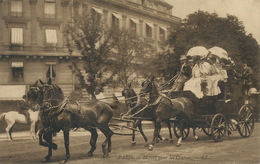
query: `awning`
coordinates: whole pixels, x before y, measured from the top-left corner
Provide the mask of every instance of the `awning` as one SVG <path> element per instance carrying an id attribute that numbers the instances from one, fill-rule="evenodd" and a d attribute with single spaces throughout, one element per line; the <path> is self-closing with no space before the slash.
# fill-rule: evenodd
<path id="1" fill-rule="evenodd" d="M 92 7 L 93 10 L 100 14 L 103 14 L 103 11 L 101 9 L 94 7 Z"/>
<path id="2" fill-rule="evenodd" d="M 117 13 L 112 13 L 112 15 L 119 19 L 123 19 L 121 15 Z"/>
<path id="3" fill-rule="evenodd" d="M 139 24 L 140 24 L 139 20 L 135 18 L 130 18 L 130 21 L 131 19 L 134 23 Z"/>
<path id="4" fill-rule="evenodd" d="M 152 28 L 155 28 L 153 24 L 148 22 L 145 23 Z"/>
<path id="5" fill-rule="evenodd" d="M 19 68 L 23 67 L 23 62 L 12 62 L 12 67 Z"/>
<path id="6" fill-rule="evenodd" d="M 166 27 L 162 26 L 159 27 L 165 31 L 168 31 Z"/>

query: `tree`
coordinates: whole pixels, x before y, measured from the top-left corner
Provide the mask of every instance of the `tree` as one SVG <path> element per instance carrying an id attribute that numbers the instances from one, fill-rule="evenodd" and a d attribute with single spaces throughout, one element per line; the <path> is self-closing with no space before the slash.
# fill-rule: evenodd
<path id="1" fill-rule="evenodd" d="M 255 70 L 259 70 L 259 60 L 258 45 L 256 41 L 251 34 L 247 35 L 242 22 L 240 22 L 236 16 L 229 15 L 225 18 L 220 17 L 215 13 L 210 14 L 207 12 L 197 11 L 186 18 L 178 29 L 172 31 L 169 37 L 169 44 L 173 51 L 174 52 L 169 54 L 163 59 L 170 65 L 166 66 L 164 70 L 160 70 L 164 75 L 168 75 L 178 71 L 179 65 L 178 60 L 181 55 L 186 55 L 187 51 L 191 48 L 195 46 L 203 46 L 209 49 L 214 46 L 218 46 L 223 48 L 227 51 L 229 55 L 235 62 L 239 68 L 242 59 L 245 59 L 250 66 Z"/>
<path id="2" fill-rule="evenodd" d="M 117 34 L 114 38 L 116 43 L 117 43 L 113 50 L 115 50 L 111 54 L 111 59 L 115 59 L 112 61 L 114 61 L 112 65 L 111 65 L 114 71 L 118 76 L 123 83 L 123 84 L 127 84 L 128 82 L 132 81 L 136 78 L 138 74 L 142 74 L 142 72 L 140 68 L 145 65 L 145 60 L 147 56 L 151 54 L 153 50 L 151 46 L 143 41 L 141 38 L 139 38 L 135 32 L 130 30 L 122 29 L 123 30 L 118 30 Z"/>
<path id="3" fill-rule="evenodd" d="M 114 29 L 107 27 L 105 22 L 101 18 L 99 14 L 94 12 L 84 12 L 81 17 L 79 14 L 75 19 L 64 28 L 64 33 L 67 39 L 67 46 L 70 53 L 79 52 L 82 57 L 82 66 L 79 61 L 72 61 L 72 69 L 75 70 L 80 80 L 81 86 L 86 89 L 93 99 L 96 99 L 95 93 L 97 90 L 102 91 L 103 87 L 112 80 L 114 73 L 109 70 L 109 55 L 112 51 L 116 44 L 113 38 L 116 33 L 116 29 Z"/>

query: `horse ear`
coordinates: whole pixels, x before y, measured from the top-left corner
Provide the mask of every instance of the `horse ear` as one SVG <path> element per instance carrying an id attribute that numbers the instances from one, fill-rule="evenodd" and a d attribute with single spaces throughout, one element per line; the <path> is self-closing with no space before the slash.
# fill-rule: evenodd
<path id="1" fill-rule="evenodd" d="M 51 78 L 49 78 L 48 83 L 50 86 L 52 82 L 51 79 Z"/>
<path id="2" fill-rule="evenodd" d="M 38 82 L 38 79 L 33 85 L 33 86 L 37 86 Z"/>
<path id="3" fill-rule="evenodd" d="M 42 85 L 44 85 L 45 84 L 40 78 L 39 80 Z"/>

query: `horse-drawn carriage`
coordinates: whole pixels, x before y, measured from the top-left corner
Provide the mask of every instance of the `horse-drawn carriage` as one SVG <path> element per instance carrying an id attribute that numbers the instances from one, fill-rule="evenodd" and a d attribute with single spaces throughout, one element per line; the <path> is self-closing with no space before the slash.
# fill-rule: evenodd
<path id="1" fill-rule="evenodd" d="M 226 83 L 222 84 L 222 94 L 215 96 L 210 96 L 199 99 L 190 91 L 180 91 L 169 93 L 162 93 L 159 88 L 158 84 L 153 80 L 148 80 L 143 83 L 140 95 L 148 95 L 147 104 L 142 106 L 139 110 L 129 116 L 124 118 L 142 121 L 143 120 L 150 120 L 155 122 L 155 132 L 154 139 L 150 147 L 151 150 L 153 145 L 160 136 L 159 134 L 161 126 L 161 122 L 165 122 L 169 128 L 170 137 L 172 139 L 170 127 L 170 123 L 174 123 L 174 133 L 179 140 L 177 145 L 180 145 L 181 140 L 187 138 L 189 134 L 189 129 L 193 127 L 193 134 L 196 139 L 195 131 L 198 127 L 202 129 L 206 135 L 211 136 L 217 142 L 222 141 L 226 135 L 230 135 L 232 131 L 237 130 L 242 137 L 248 137 L 253 133 L 254 127 L 254 118 L 253 109 L 250 104 L 244 104 L 242 96 L 237 92 L 239 83 Z M 130 100 L 131 96 L 127 96 L 126 99 Z M 136 97 L 133 93 L 132 97 Z"/>

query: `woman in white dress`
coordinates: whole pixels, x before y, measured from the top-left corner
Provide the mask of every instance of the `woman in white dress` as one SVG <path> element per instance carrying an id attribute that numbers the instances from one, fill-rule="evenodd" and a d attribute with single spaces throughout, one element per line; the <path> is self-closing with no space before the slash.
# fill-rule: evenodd
<path id="1" fill-rule="evenodd" d="M 201 83 L 203 79 L 207 76 L 209 70 L 208 69 L 205 65 L 206 63 L 198 56 L 197 55 L 194 59 L 194 63 L 195 63 L 194 67 L 192 69 L 192 75 L 191 79 L 190 79 L 185 83 L 183 91 L 184 90 L 189 90 L 195 94 L 197 96 L 195 97 L 202 98 L 203 96 L 203 92 L 201 87 Z"/>
<path id="2" fill-rule="evenodd" d="M 223 69 L 220 62 L 219 61 L 219 57 L 215 56 L 211 57 L 211 59 L 212 64 L 209 73 L 210 74 L 207 78 L 207 84 L 206 89 L 207 87 L 207 93 L 204 93 L 206 97 L 207 96 L 215 96 L 221 93 L 221 91 L 218 85 L 218 82 L 221 81 L 226 81 L 228 77 L 227 78 L 227 74 L 226 70 Z"/>

